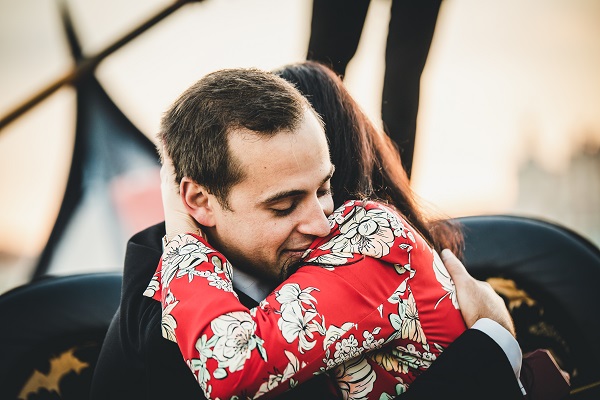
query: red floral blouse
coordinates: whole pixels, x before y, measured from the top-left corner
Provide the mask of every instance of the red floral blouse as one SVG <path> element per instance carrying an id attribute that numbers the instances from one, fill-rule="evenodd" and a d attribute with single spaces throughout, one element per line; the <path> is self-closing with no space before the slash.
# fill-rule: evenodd
<path id="1" fill-rule="evenodd" d="M 444 349 L 466 329 L 458 308 L 454 285 L 438 255 L 411 226 L 389 207 L 373 202 L 348 201 L 329 217 L 331 231 L 329 236 L 315 240 L 304 256 L 305 265 L 283 282 L 257 307 L 249 310 L 239 302 L 232 286 L 232 269 L 226 258 L 201 238 L 190 234 L 176 236 L 167 246 L 157 270 L 144 295 L 162 302 L 162 336 L 177 343 L 186 362 L 208 398 L 239 399 L 275 396 L 319 374 L 326 373 L 338 387 L 344 399 L 385 399 L 403 393 L 418 375 L 428 368 Z"/>

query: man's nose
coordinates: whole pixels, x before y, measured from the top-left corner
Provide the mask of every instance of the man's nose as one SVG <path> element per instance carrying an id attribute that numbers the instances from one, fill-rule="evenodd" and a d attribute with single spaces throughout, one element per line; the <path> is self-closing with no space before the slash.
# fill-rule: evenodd
<path id="1" fill-rule="evenodd" d="M 323 237 L 328 235 L 330 231 L 329 223 L 325 211 L 324 206 L 318 198 L 312 201 L 303 217 L 303 219 L 298 226 L 298 231 L 303 234 L 312 236 Z"/>

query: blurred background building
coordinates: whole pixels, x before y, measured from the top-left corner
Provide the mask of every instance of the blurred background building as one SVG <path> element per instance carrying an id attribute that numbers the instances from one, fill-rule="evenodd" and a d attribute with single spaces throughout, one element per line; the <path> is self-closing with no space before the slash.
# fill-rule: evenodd
<path id="1" fill-rule="evenodd" d="M 563 224 L 600 246 L 600 16 L 600 2 L 593 0 L 543 0 L 517 1 L 443 0 L 429 56 L 422 78 L 412 185 L 424 202 L 450 217 L 480 214 L 513 214 L 531 216 Z M 305 58 L 310 31 L 311 0 L 207 0 L 185 5 L 102 61 L 94 74 L 103 89 L 133 125 L 127 129 L 139 131 L 153 142 L 163 111 L 185 88 L 208 72 L 225 67 L 252 66 L 270 70 Z M 67 85 L 0 131 L 0 293 L 29 279 L 51 234 L 65 193 L 75 142 L 77 98 L 74 90 Z M 62 1 L 0 0 L 0 117 L 75 66 L 60 16 L 60 3 L 68 8 L 83 56 L 92 56 L 174 2 L 165 0 L 68 0 Z M 149 153 L 124 152 L 133 142 L 107 135 L 102 143 L 91 140 L 88 148 L 98 150 L 89 162 L 99 168 L 81 171 L 85 190 L 48 264 L 50 274 L 121 269 L 126 240 L 134 233 L 162 219 L 158 181 L 157 160 Z M 372 118 L 378 122 L 383 78 L 383 58 L 391 0 L 372 0 L 358 51 L 347 70 L 345 83 Z"/>

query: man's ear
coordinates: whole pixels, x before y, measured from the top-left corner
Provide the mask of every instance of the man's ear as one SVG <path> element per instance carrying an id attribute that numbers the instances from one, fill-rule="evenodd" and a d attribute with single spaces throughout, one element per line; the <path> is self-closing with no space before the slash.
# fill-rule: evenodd
<path id="1" fill-rule="evenodd" d="M 180 186 L 180 194 L 184 205 L 188 213 L 201 225 L 207 227 L 214 227 L 216 222 L 214 212 L 214 196 L 210 195 L 206 189 L 188 177 L 184 177 L 181 181 Z"/>

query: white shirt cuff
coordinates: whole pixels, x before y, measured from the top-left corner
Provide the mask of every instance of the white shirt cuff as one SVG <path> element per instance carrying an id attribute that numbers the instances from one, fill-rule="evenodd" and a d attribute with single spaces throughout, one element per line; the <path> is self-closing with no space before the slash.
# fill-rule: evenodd
<path id="1" fill-rule="evenodd" d="M 509 361 L 523 393 L 526 394 L 525 390 L 520 380 L 520 376 L 522 361 L 522 353 L 518 343 L 509 331 L 496 322 L 488 318 L 482 318 L 475 322 L 472 328 L 477 329 L 486 334 L 496 342 L 501 347 Z"/>

